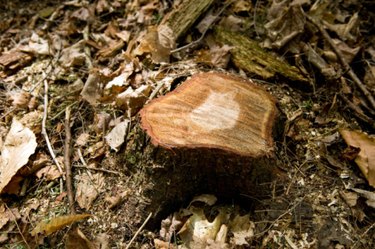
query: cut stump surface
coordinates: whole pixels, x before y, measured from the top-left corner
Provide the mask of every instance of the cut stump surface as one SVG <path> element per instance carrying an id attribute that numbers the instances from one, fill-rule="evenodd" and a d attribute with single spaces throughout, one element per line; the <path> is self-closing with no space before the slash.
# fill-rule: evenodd
<path id="1" fill-rule="evenodd" d="M 276 113 L 275 99 L 263 89 L 252 82 L 238 77 L 216 72 L 202 73 L 195 75 L 173 91 L 164 96 L 150 102 L 141 112 L 141 120 L 142 126 L 151 138 L 153 144 L 168 148 L 200 148 L 217 149 L 243 156 L 257 157 L 269 154 L 273 149 L 272 129 Z"/>

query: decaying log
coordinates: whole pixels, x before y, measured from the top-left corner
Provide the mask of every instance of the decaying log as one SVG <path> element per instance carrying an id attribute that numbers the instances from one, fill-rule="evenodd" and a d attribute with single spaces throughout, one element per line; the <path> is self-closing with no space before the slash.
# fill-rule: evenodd
<path id="1" fill-rule="evenodd" d="M 213 194 L 222 199 L 253 201 L 247 196 L 256 197 L 270 195 L 270 183 L 274 177 L 277 162 L 274 156 L 274 144 L 272 134 L 273 126 L 278 113 L 274 98 L 263 89 L 252 82 L 238 77 L 216 72 L 198 74 L 189 79 L 176 89 L 164 96 L 152 101 L 141 110 L 141 125 L 151 139 L 152 143 L 147 143 L 142 156 L 143 179 L 141 196 L 136 197 L 127 203 L 139 203 L 136 209 L 129 204 L 128 210 L 145 210 L 145 214 L 152 212 L 153 216 L 150 222 L 150 226 L 159 224 L 160 220 L 196 195 L 203 193 Z"/>
<path id="2" fill-rule="evenodd" d="M 186 32 L 197 20 L 211 5 L 215 0 L 185 0 L 175 9 L 163 18 L 162 22 L 158 27 L 159 41 L 162 46 L 169 49 L 174 49 L 176 46 L 176 42 L 180 37 L 186 33 Z"/>
<path id="3" fill-rule="evenodd" d="M 226 30 L 218 26 L 214 31 L 215 38 L 221 43 L 234 47 L 230 51 L 232 56 L 232 60 L 236 66 L 250 73 L 253 73 L 260 76 L 265 79 L 273 77 L 277 74 L 281 75 L 293 81 L 308 83 L 308 80 L 300 72 L 296 67 L 290 65 L 286 62 L 269 53 L 260 47 L 257 42 L 252 40 L 245 35 Z"/>

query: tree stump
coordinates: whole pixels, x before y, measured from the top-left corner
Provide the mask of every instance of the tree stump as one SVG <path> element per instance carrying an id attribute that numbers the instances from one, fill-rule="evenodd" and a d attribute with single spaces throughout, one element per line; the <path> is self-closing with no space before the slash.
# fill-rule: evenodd
<path id="1" fill-rule="evenodd" d="M 223 199 L 235 199 L 246 196 L 258 197 L 263 194 L 269 195 L 267 187 L 259 185 L 271 181 L 276 161 L 273 155 L 274 145 L 272 134 L 277 110 L 274 98 L 263 89 L 252 82 L 241 78 L 217 72 L 196 74 L 173 91 L 160 98 L 153 100 L 140 111 L 141 125 L 151 139 L 153 146 L 149 146 L 145 153 L 151 155 L 151 164 L 148 168 L 147 175 L 148 186 L 143 191 L 148 201 L 145 210 L 153 213 L 156 222 L 173 210 L 196 195 L 204 193 L 211 193 Z"/>
<path id="2" fill-rule="evenodd" d="M 197 148 L 218 149 L 244 156 L 254 157 L 268 155 L 273 149 L 272 128 L 276 112 L 275 100 L 264 90 L 250 82 L 220 73 L 202 73 L 194 76 L 173 92 L 157 99 L 145 107 L 141 112 L 142 127 L 146 130 L 154 145 L 159 145 L 166 148 Z"/>

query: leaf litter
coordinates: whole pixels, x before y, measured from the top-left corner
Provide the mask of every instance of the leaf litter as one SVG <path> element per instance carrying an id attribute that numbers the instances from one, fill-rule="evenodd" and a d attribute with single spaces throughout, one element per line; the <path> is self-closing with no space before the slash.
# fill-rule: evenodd
<path id="1" fill-rule="evenodd" d="M 214 2 L 189 29 L 177 38 L 161 21 L 185 1 L 41 1 L 21 2 L 17 0 L 0 2 L 0 138 L 1 154 L 0 183 L 2 192 L 0 247 L 6 245 L 30 247 L 75 248 L 79 239 L 81 248 L 124 248 L 129 245 L 138 248 L 186 248 L 239 248 L 374 248 L 374 167 L 372 158 L 375 110 L 372 101 L 374 94 L 374 67 L 375 51 L 373 40 L 374 14 L 368 10 L 374 6 L 371 2 L 299 1 L 236 1 L 225 3 Z M 273 183 L 275 192 L 263 200 L 255 200 L 250 208 L 219 204 L 209 195 L 196 197 L 186 209 L 171 210 L 153 230 L 146 228 L 132 240 L 147 214 L 143 207 L 144 173 L 153 170 L 144 151 L 147 140 L 139 133 L 137 112 L 150 100 L 173 90 L 181 81 L 198 71 L 223 70 L 254 79 L 278 99 L 280 112 L 288 118 L 276 153 L 287 176 L 287 181 Z M 73 139 L 72 160 L 76 210 L 94 215 L 82 222 L 67 235 L 66 227 L 85 215 L 69 216 L 67 195 L 61 173 L 57 170 L 40 132 L 43 108 L 48 108 L 47 128 L 53 150 L 62 166 L 64 154 L 64 111 L 67 106 L 73 108 L 72 123 Z M 268 66 L 256 64 L 257 70 L 249 71 L 247 65 L 238 62 L 242 46 L 214 38 L 218 27 L 229 29 L 237 37 L 255 42 L 268 58 L 276 58 L 284 65 L 290 65 L 299 77 L 291 78 L 290 74 L 276 70 L 267 75 Z M 34 228 L 51 233 L 48 239 L 35 239 L 29 234 Z M 44 80 L 49 84 L 49 103 L 44 105 Z M 55 220 L 53 229 L 40 221 Z M 323 34 L 314 22 L 327 32 Z"/>

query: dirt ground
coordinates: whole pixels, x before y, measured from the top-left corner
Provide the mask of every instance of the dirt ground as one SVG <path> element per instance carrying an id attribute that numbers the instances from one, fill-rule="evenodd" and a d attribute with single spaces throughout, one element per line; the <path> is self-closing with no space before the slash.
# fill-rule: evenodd
<path id="1" fill-rule="evenodd" d="M 338 0 L 334 1 L 295 0 L 273 1 L 213 1 L 177 40 L 174 48 L 161 47 L 157 38 L 157 29 L 169 15 L 186 1 L 103 0 L 41 1 L 0 1 L 0 192 L 0 248 L 294 248 L 375 248 L 375 100 L 375 17 L 373 1 Z M 259 196 L 239 193 L 233 197 L 223 196 L 218 192 L 192 187 L 192 172 L 176 157 L 176 153 L 168 153 L 155 147 L 140 126 L 139 110 L 151 100 L 172 91 L 193 74 L 211 71 L 219 71 L 252 80 L 276 98 L 279 115 L 275 135 L 274 167 L 278 176 L 254 186 L 255 192 L 263 192 Z M 219 41 L 215 33 L 215 27 L 221 27 L 256 42 L 269 58 L 276 58 L 297 71 L 300 78 L 296 79 L 276 67 L 270 74 L 250 69 L 239 62 L 240 46 Z M 178 197 L 172 197 L 161 190 L 179 167 L 181 174 Z M 153 197 L 165 203 L 155 216 Z M 235 194 L 239 187 L 229 185 L 224 187 Z M 224 236 L 219 240 L 219 234 L 225 230 Z M 272 67 L 259 64 L 261 68 Z"/>

